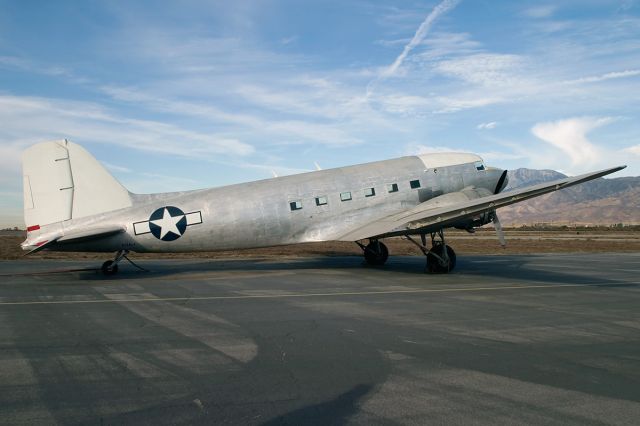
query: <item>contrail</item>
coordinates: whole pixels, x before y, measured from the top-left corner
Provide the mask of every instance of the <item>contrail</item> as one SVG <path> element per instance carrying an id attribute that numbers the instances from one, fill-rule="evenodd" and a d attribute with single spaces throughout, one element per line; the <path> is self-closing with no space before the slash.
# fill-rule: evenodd
<path id="1" fill-rule="evenodd" d="M 411 51 L 414 48 L 422 42 L 426 36 L 434 22 L 441 16 L 457 6 L 460 0 L 444 0 L 434 8 L 421 24 L 411 40 L 404 48 L 402 52 L 388 68 L 381 72 L 377 78 L 370 83 L 367 89 L 367 97 L 373 90 L 373 86 L 382 79 L 393 76 Z"/>

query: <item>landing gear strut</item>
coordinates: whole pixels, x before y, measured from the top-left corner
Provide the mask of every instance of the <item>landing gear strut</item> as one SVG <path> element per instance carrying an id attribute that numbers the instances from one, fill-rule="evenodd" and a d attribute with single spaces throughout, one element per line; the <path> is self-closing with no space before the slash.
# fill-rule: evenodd
<path id="1" fill-rule="evenodd" d="M 118 263 L 130 252 L 127 250 L 121 250 L 116 253 L 114 260 L 108 260 L 103 263 L 101 269 L 102 273 L 106 276 L 115 275 L 118 271 Z"/>
<path id="2" fill-rule="evenodd" d="M 431 249 L 427 251 L 426 242 L 426 234 L 421 234 L 421 244 L 416 241 L 407 234 L 406 238 L 420 248 L 426 257 L 426 271 L 430 273 L 439 274 L 447 273 L 453 270 L 456 265 L 456 255 L 453 249 L 445 243 L 444 233 L 442 229 L 438 231 L 430 234 L 431 238 Z"/>
<path id="3" fill-rule="evenodd" d="M 385 244 L 376 239 L 377 240 L 370 240 L 369 244 L 366 246 L 359 242 L 356 242 L 360 247 L 363 251 L 364 257 L 367 264 L 374 266 L 381 266 L 387 261 L 389 254 L 388 250 Z"/>
<path id="4" fill-rule="evenodd" d="M 129 254 L 129 250 L 121 250 L 116 253 L 114 260 L 109 260 L 104 262 L 101 267 L 101 271 L 105 276 L 109 276 L 114 275 L 118 272 L 118 263 L 123 259 L 125 259 L 137 268 L 143 271 L 148 272 L 148 271 L 135 263 L 130 259 L 126 256 Z"/>

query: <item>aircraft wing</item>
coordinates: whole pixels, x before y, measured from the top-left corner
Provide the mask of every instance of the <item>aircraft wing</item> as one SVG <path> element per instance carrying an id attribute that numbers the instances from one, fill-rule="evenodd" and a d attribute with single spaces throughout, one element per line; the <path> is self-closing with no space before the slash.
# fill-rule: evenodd
<path id="1" fill-rule="evenodd" d="M 424 202 L 409 210 L 387 216 L 354 228 L 336 239 L 342 241 L 356 241 L 368 238 L 378 238 L 427 232 L 452 225 L 490 211 L 561 189 L 575 185 L 622 170 L 626 165 L 613 168 L 548 182 L 498 194 L 492 194 L 489 190 L 468 188 L 459 192 L 444 194 Z"/>

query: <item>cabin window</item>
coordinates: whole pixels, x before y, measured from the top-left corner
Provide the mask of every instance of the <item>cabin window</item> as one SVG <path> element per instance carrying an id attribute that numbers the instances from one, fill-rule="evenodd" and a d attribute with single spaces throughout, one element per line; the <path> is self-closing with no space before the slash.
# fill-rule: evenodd
<path id="1" fill-rule="evenodd" d="M 375 196 L 375 189 L 373 188 L 366 188 L 364 191 L 365 198 L 366 197 L 370 197 Z"/>
<path id="2" fill-rule="evenodd" d="M 391 193 L 397 192 L 399 191 L 398 184 L 396 183 L 391 183 L 393 184 L 388 184 L 387 187 L 388 192 Z"/>
<path id="3" fill-rule="evenodd" d="M 319 196 L 321 197 L 316 197 L 315 200 L 317 206 L 327 205 L 328 204 L 328 200 L 326 196 Z"/>
<path id="4" fill-rule="evenodd" d="M 412 189 L 416 189 L 421 187 L 421 184 L 419 180 L 414 180 L 410 181 L 410 186 Z"/>
<path id="5" fill-rule="evenodd" d="M 473 164 L 475 164 L 476 170 L 480 171 L 485 170 L 485 167 L 482 161 L 477 161 Z"/>
<path id="6" fill-rule="evenodd" d="M 351 192 L 342 192 L 340 195 L 341 202 L 342 201 L 347 201 L 352 200 L 352 197 Z"/>
<path id="7" fill-rule="evenodd" d="M 302 209 L 302 202 L 300 201 L 294 201 L 290 202 L 290 207 L 291 211 L 299 210 Z"/>

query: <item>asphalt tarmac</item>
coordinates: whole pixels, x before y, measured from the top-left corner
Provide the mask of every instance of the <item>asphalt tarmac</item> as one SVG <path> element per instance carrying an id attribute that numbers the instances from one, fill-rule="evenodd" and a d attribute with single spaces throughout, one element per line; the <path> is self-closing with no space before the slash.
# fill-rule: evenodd
<path id="1" fill-rule="evenodd" d="M 640 417 L 640 254 L 605 254 L 459 257 L 456 271 L 448 275 L 426 275 L 420 257 L 392 257 L 384 268 L 367 268 L 358 257 L 328 257 L 289 259 L 193 260 L 140 260 L 151 272 L 141 272 L 123 262 L 118 275 L 107 279 L 92 270 L 95 261 L 0 261 L 0 424 L 265 424 L 269 425 L 330 424 L 476 424 L 497 425 L 528 424 L 563 425 L 638 424 Z"/>

